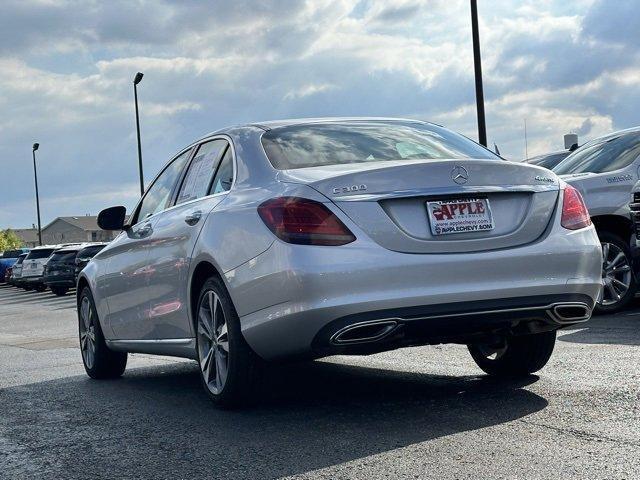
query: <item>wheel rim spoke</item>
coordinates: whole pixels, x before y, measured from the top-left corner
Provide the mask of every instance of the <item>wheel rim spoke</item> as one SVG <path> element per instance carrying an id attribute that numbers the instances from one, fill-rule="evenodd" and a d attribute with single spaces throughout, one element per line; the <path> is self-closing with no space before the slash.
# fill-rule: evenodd
<path id="1" fill-rule="evenodd" d="M 620 299 L 620 295 L 616 292 L 615 288 L 614 288 L 612 283 L 607 283 L 607 288 L 610 294 L 611 298 L 619 300 Z"/>
<path id="2" fill-rule="evenodd" d="M 228 368 L 227 358 L 223 351 L 219 349 L 215 353 L 216 369 L 216 382 L 219 389 L 225 384 L 227 376 L 227 366 Z"/>
<path id="3" fill-rule="evenodd" d="M 627 285 L 623 282 L 615 278 L 611 278 L 613 279 L 611 280 L 613 285 L 616 286 L 616 285 L 621 288 L 617 291 L 619 291 L 622 293 L 626 291 L 628 289 L 628 285 Z"/>
<path id="4" fill-rule="evenodd" d="M 201 309 L 199 316 L 198 329 L 198 333 L 203 336 L 210 341 L 212 340 L 212 334 L 209 328 L 208 320 L 207 318 L 207 314 Z"/>
<path id="5" fill-rule="evenodd" d="M 204 377 L 207 384 L 210 380 L 210 374 L 212 365 L 213 349 L 209 349 L 205 357 L 201 362 L 201 366 Z"/>
<path id="6" fill-rule="evenodd" d="M 217 336 L 217 340 L 216 340 L 218 345 L 223 351 L 228 352 L 229 350 L 228 340 L 227 327 L 226 323 L 221 327 L 220 331 Z"/>
<path id="7" fill-rule="evenodd" d="M 619 264 L 619 262 L 625 259 L 625 256 L 623 252 L 619 252 L 615 258 L 610 263 L 609 261 L 608 268 L 610 269 L 614 267 Z"/>

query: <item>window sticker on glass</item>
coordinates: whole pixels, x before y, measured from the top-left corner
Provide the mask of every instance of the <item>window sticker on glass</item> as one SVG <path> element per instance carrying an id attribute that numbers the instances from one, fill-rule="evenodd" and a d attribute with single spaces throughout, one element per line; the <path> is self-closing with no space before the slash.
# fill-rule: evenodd
<path id="1" fill-rule="evenodd" d="M 215 166 L 215 162 L 219 155 L 221 147 L 225 145 L 225 141 L 215 141 L 204 145 L 193 160 L 189 168 L 177 201 L 178 204 L 205 196 Z"/>

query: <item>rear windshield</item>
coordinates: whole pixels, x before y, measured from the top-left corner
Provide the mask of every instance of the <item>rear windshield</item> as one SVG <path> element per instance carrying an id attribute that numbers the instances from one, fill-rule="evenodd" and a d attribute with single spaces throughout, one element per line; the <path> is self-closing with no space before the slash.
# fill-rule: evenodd
<path id="1" fill-rule="evenodd" d="M 60 252 L 55 252 L 48 261 L 52 263 L 57 262 L 73 262 L 75 259 L 78 251 L 62 251 Z"/>
<path id="2" fill-rule="evenodd" d="M 19 256 L 20 255 L 24 253 L 22 250 L 7 250 L 9 251 L 4 251 L 4 252 L 1 257 L 2 258 L 18 258 Z"/>
<path id="3" fill-rule="evenodd" d="M 498 156 L 463 136 L 432 124 L 381 122 L 364 122 L 344 122 L 298 125 L 277 128 L 265 132 L 262 137 L 262 144 L 271 163 L 276 169 L 293 169 L 320 166 L 372 162 L 430 159 L 460 159 L 467 158 L 501 160 Z"/>
<path id="4" fill-rule="evenodd" d="M 96 246 L 86 247 L 78 253 L 78 258 L 90 258 L 94 256 L 103 249 L 105 248 L 105 245 L 100 245 Z"/>
<path id="5" fill-rule="evenodd" d="M 36 250 L 32 250 L 27 256 L 26 259 L 30 260 L 34 259 L 38 259 L 47 258 L 53 253 L 54 249 L 40 249 Z"/>
<path id="6" fill-rule="evenodd" d="M 549 169 L 553 169 L 557 165 L 565 158 L 567 157 L 568 153 L 563 152 L 558 154 L 553 154 L 546 156 L 541 156 L 530 160 L 529 163 L 535 165 Z"/>
<path id="7" fill-rule="evenodd" d="M 627 167 L 640 155 L 640 133 L 634 132 L 614 136 L 610 136 L 603 139 L 596 140 L 581 147 L 554 168 L 553 171 L 558 174 L 599 173 L 614 171 Z"/>

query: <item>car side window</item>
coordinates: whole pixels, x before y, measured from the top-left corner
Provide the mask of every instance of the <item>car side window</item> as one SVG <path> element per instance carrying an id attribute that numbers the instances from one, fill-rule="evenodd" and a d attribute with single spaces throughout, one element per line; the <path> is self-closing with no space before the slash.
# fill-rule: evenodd
<path id="1" fill-rule="evenodd" d="M 152 185 L 147 191 L 139 209 L 134 224 L 143 220 L 149 216 L 159 212 L 166 208 L 172 192 L 177 181 L 178 180 L 191 151 L 192 150 L 188 150 L 177 157 L 167 166 Z"/>
<path id="2" fill-rule="evenodd" d="M 214 194 L 230 190 L 233 180 L 233 156 L 230 146 L 226 151 L 214 178 L 211 193 Z"/>
<path id="3" fill-rule="evenodd" d="M 587 144 L 577 150 L 556 167 L 553 171 L 559 174 L 569 174 L 590 172 L 593 173 L 602 173 L 614 171 L 627 167 L 637 159 L 640 154 L 640 136 L 636 132 L 624 134 L 618 136 Z"/>
<path id="4" fill-rule="evenodd" d="M 218 139 L 202 144 L 199 148 L 189 167 L 181 187 L 176 203 L 179 204 L 205 196 L 209 187 L 214 172 L 220 157 L 227 144 L 226 140 L 221 139 Z"/>

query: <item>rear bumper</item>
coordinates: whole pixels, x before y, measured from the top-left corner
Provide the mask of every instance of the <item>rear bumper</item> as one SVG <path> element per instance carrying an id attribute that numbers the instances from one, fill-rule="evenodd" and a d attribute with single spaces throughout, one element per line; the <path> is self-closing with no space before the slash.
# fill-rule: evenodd
<path id="1" fill-rule="evenodd" d="M 43 280 L 44 284 L 51 287 L 60 287 L 73 288 L 76 286 L 75 277 L 72 273 L 71 275 L 65 275 L 45 276 Z"/>
<path id="2" fill-rule="evenodd" d="M 494 302 L 489 309 L 502 309 L 505 302 L 509 304 L 508 313 L 514 320 L 546 322 L 545 328 L 561 328 L 561 324 L 549 318 L 548 309 L 556 302 L 582 302 L 591 310 L 601 288 L 601 249 L 594 227 L 573 231 L 552 231 L 542 241 L 517 248 L 483 252 L 452 254 L 408 254 L 388 251 L 364 237 L 351 244 L 341 247 L 294 246 L 277 241 L 263 254 L 224 275 L 240 319 L 242 331 L 248 343 L 263 358 L 270 360 L 294 356 L 323 356 L 335 351 L 323 349 L 318 335 L 335 322 L 386 319 L 391 311 L 402 312 L 391 316 L 408 325 L 420 325 L 414 336 L 424 343 L 463 341 L 470 334 L 494 331 L 492 320 L 485 307 L 477 309 L 478 302 Z M 525 320 L 515 311 L 522 306 L 538 311 Z M 454 317 L 439 317 L 434 314 L 455 305 Z M 470 323 L 456 318 L 457 314 L 464 315 Z M 534 297 L 536 304 L 530 305 L 526 300 Z M 415 344 L 412 338 L 403 344 Z M 390 344 L 385 348 L 396 348 Z"/>
<path id="3" fill-rule="evenodd" d="M 30 285 L 44 285 L 44 281 L 43 276 L 30 276 L 24 277 L 23 275 L 20 280 L 23 285 L 25 284 Z"/>
<path id="4" fill-rule="evenodd" d="M 340 354 L 364 354 L 413 345 L 449 343 L 469 343 L 500 334 L 522 335 L 548 331 L 585 322 L 590 318 L 594 305 L 593 298 L 579 293 L 536 297 L 521 297 L 474 302 L 461 302 L 450 304 L 422 306 L 374 312 L 349 316 L 332 321 L 320 330 L 312 342 L 312 348 L 315 355 L 320 356 Z"/>

